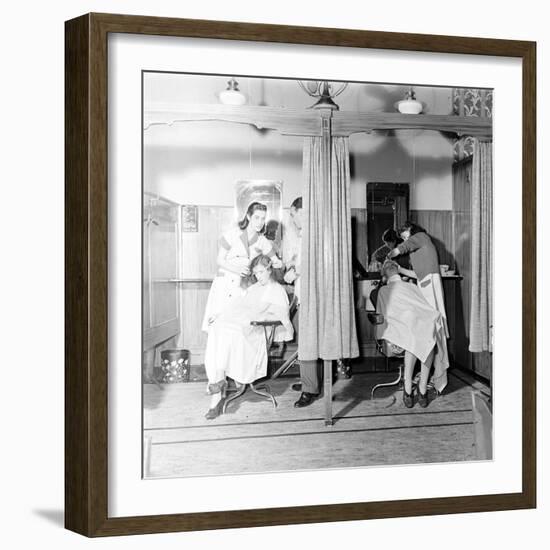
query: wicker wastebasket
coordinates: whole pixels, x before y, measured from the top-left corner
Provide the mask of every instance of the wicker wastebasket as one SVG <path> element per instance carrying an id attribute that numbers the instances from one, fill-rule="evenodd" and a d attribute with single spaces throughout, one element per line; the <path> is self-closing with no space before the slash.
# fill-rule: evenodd
<path id="1" fill-rule="evenodd" d="M 169 383 L 188 382 L 190 377 L 190 354 L 189 350 L 183 349 L 170 349 L 161 351 L 161 361 L 162 383 Z"/>

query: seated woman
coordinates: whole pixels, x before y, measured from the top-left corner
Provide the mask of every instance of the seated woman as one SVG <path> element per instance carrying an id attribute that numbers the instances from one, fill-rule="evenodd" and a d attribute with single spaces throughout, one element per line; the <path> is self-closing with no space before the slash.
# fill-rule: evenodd
<path id="1" fill-rule="evenodd" d="M 376 310 L 384 316 L 383 324 L 377 325 L 377 339 L 387 340 L 396 354 L 405 351 L 404 388 L 403 400 L 406 407 L 411 408 L 414 404 L 414 398 L 412 394 L 412 374 L 417 360 L 421 361 L 421 374 L 418 389 L 418 402 L 421 407 L 426 407 L 428 403 L 427 389 L 428 377 L 433 363 L 434 365 L 433 384 L 440 393 L 447 384 L 447 369 L 449 364 L 446 341 L 444 319 L 440 312 L 428 304 L 418 286 L 403 282 L 399 276 L 399 266 L 396 262 L 389 260 L 383 264 L 382 273 L 387 279 L 388 284 L 380 288 L 377 299 Z"/>
<path id="2" fill-rule="evenodd" d="M 232 297 L 221 312 L 208 317 L 208 337 L 205 358 L 205 366 L 209 384 L 208 389 L 212 396 L 209 410 L 206 414 L 207 419 L 216 418 L 221 412 L 227 384 L 226 377 L 232 378 L 238 385 L 250 383 L 265 376 L 267 372 L 267 353 L 265 336 L 263 327 L 250 325 L 252 321 L 278 320 L 283 324 L 275 328 L 274 341 L 290 341 L 293 336 L 293 329 L 289 319 L 289 306 L 287 292 L 272 278 L 272 261 L 267 255 L 259 255 L 250 262 L 250 271 L 257 281 L 241 295 Z"/>

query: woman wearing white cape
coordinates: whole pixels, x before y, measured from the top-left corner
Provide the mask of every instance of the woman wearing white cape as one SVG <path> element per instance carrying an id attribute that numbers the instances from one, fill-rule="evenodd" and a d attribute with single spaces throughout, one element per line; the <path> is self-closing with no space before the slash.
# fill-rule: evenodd
<path id="1" fill-rule="evenodd" d="M 268 359 L 265 336 L 263 327 L 250 325 L 252 321 L 262 321 L 269 320 L 280 321 L 281 325 L 275 329 L 274 341 L 290 341 L 293 336 L 293 328 L 289 318 L 289 304 L 287 294 L 283 287 L 272 278 L 272 261 L 268 256 L 260 255 L 253 259 L 250 265 L 250 271 L 258 281 L 240 294 L 230 298 L 221 311 L 208 319 L 208 338 L 205 356 L 205 366 L 209 384 L 208 388 L 212 396 L 209 410 L 206 415 L 207 419 L 216 418 L 220 413 L 227 384 L 226 377 L 231 377 L 238 385 L 249 383 L 266 376 Z"/>

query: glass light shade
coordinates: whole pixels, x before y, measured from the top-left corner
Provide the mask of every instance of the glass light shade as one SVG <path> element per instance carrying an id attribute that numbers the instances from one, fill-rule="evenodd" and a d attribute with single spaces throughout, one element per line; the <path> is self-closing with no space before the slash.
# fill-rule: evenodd
<path id="1" fill-rule="evenodd" d="M 419 114 L 423 111 L 423 106 L 421 102 L 416 99 L 416 95 L 413 87 L 410 87 L 405 95 L 405 99 L 400 101 L 395 104 L 395 108 L 400 112 L 406 114 Z"/>
<path id="2" fill-rule="evenodd" d="M 398 111 L 405 114 L 420 114 L 423 109 L 422 103 L 420 101 L 413 99 L 406 99 L 398 102 L 395 105 Z"/>
<path id="3" fill-rule="evenodd" d="M 233 78 L 228 81 L 228 85 L 227 89 L 219 93 L 219 99 L 222 104 L 227 105 L 235 105 L 237 106 L 246 104 L 246 96 L 238 89 L 238 85 L 237 81 Z"/>

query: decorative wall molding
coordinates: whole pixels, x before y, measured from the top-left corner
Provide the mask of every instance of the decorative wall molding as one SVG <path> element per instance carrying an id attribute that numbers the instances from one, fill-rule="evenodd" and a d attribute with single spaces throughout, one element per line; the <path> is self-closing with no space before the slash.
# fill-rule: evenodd
<path id="1" fill-rule="evenodd" d="M 493 89 L 454 88 L 453 90 L 452 99 L 453 114 L 462 117 L 470 117 L 478 119 L 483 119 L 492 125 L 493 97 Z M 454 160 L 458 161 L 471 156 L 473 153 L 474 138 L 470 135 L 465 135 L 457 139 L 454 144 Z"/>

